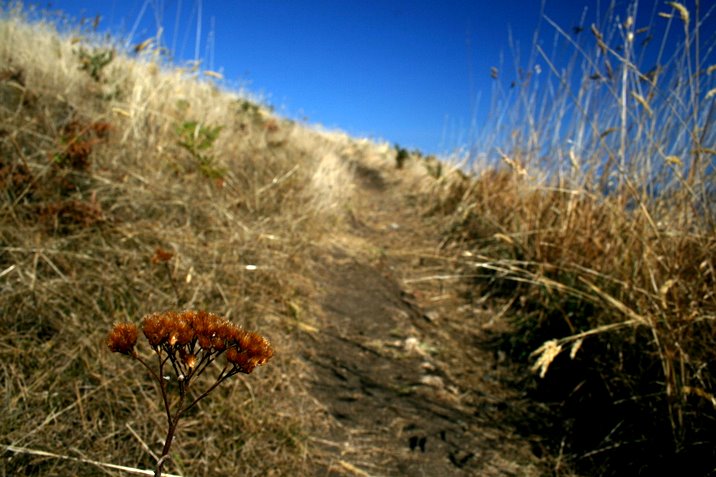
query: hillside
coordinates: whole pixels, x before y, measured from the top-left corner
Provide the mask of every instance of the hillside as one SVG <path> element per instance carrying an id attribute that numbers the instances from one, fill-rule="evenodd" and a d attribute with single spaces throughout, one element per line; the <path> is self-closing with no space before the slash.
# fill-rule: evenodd
<path id="1" fill-rule="evenodd" d="M 163 475 L 207 476 L 238 475 L 619 475 L 689 467 L 697 475 L 709 475 L 714 457 L 714 286 L 716 247 L 707 199 L 713 180 L 712 149 L 705 131 L 684 186 L 654 198 L 628 178 L 609 195 L 583 177 L 551 183 L 519 148 L 499 165 L 468 175 L 449 164 L 381 144 L 286 120 L 252 97 L 222 88 L 199 68 L 171 66 L 150 46 L 127 52 L 80 29 L 61 36 L 51 24 L 30 21 L 14 9 L 0 18 L 0 381 L 4 395 L 0 419 L 0 475 L 152 475 L 167 432 L 163 404 L 150 374 L 130 357 L 110 352 L 106 337 L 116 322 L 135 323 L 158 311 L 207 310 L 269 339 L 275 355 L 263 366 L 225 381 L 180 420 Z M 136 355 L 150 360 L 153 349 L 140 339 Z"/>
<path id="2" fill-rule="evenodd" d="M 497 387 L 499 397 L 484 398 L 467 384 L 477 378 L 457 352 L 471 337 L 455 335 L 466 324 L 454 309 L 458 298 L 429 276 L 450 271 L 449 259 L 439 253 L 441 223 L 426 218 L 414 191 L 433 180 L 418 162 L 398 171 L 390 148 L 308 128 L 277 117 L 255 102 L 220 90 L 190 72 L 162 69 L 151 52 L 131 59 L 106 47 L 58 37 L 50 27 L 13 18 L 2 22 L 2 176 L 3 383 L 6 399 L 2 421 L 5 451 L 3 475 L 93 475 L 112 471 L 85 460 L 149 469 L 163 437 L 161 410 L 147 375 L 127 360 L 110 353 L 103 343 L 114 321 L 133 321 L 158 310 L 205 309 L 263 333 L 272 341 L 277 356 L 254 376 L 236 379 L 184 420 L 167 471 L 183 475 L 304 475 L 378 475 L 423 472 L 434 475 L 457 471 L 496 475 L 536 468 L 535 460 L 509 427 L 498 421 L 495 400 L 514 395 Z M 491 357 L 468 345 L 469 359 L 485 370 L 480 380 L 493 373 Z M 427 283 L 411 291 L 403 282 L 423 277 Z M 45 457 L 41 450 L 64 457 Z"/>

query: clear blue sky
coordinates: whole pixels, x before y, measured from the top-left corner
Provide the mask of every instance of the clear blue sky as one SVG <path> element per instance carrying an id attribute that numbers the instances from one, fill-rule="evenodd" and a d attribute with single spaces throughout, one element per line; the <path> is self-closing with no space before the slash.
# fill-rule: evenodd
<path id="1" fill-rule="evenodd" d="M 59 9 L 74 17 L 101 15 L 100 31 L 110 30 L 121 39 L 133 33 L 132 44 L 156 35 L 157 25 L 162 25 L 164 43 L 179 62 L 196 57 L 196 35 L 200 35 L 199 55 L 205 68 L 222 72 L 229 84 L 244 85 L 252 92 L 264 95 L 280 114 L 356 134 L 383 140 L 431 153 L 443 153 L 468 144 L 471 119 L 483 120 L 488 109 L 494 80 L 490 78 L 490 67 L 502 65 L 500 81 L 509 82 L 514 75 L 512 63 L 515 55 L 508 42 L 510 31 L 524 60 L 528 56 L 541 15 L 542 0 L 202 0 L 59 0 L 50 3 L 52 9 Z M 546 0 L 543 12 L 571 33 L 574 25 L 590 26 L 604 11 L 610 0 Z M 555 31 L 542 20 L 541 38 L 549 46 Z M 657 0 L 640 0 L 640 12 L 651 15 Z M 617 12 L 624 18 L 628 0 L 616 0 Z M 201 2 L 201 31 L 196 27 Z M 586 21 L 579 21 L 586 7 L 588 11 Z"/>

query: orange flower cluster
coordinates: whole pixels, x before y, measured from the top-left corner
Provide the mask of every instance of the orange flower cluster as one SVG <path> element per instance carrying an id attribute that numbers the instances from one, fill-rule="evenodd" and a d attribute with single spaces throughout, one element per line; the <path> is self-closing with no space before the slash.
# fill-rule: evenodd
<path id="1" fill-rule="evenodd" d="M 197 362 L 197 356 L 202 352 L 202 356 L 217 355 L 225 351 L 227 360 L 237 372 L 251 373 L 255 367 L 266 363 L 273 356 L 273 351 L 268 341 L 258 334 L 247 331 L 216 315 L 203 311 L 191 311 L 177 312 L 170 311 L 146 315 L 142 322 L 142 330 L 150 345 L 156 350 L 163 349 L 172 356 L 178 351 L 183 365 L 192 370 Z M 136 342 L 137 329 L 134 325 L 124 323 L 115 325 L 108 339 L 108 345 L 112 351 L 130 354 Z M 132 332 L 132 328 L 134 335 L 130 346 Z"/>
<path id="2" fill-rule="evenodd" d="M 186 412 L 207 396 L 223 382 L 239 373 L 249 374 L 258 366 L 266 363 L 274 353 L 268 341 L 258 334 L 247 331 L 216 315 L 203 311 L 188 311 L 180 312 L 169 311 L 143 316 L 141 329 L 155 353 L 158 365 L 154 368 L 139 354 L 134 351 L 138 335 L 138 327 L 130 323 L 117 323 L 106 340 L 111 351 L 125 354 L 139 362 L 147 369 L 158 385 L 166 414 L 168 428 L 162 455 L 158 460 L 155 475 L 160 476 L 164 462 L 168 457 L 173 437 L 179 421 Z M 192 386 L 203 373 L 211 374 L 210 370 L 217 357 L 224 354 L 227 362 L 215 377 L 215 381 L 196 393 L 191 393 Z M 170 390 L 179 392 L 178 400 L 170 399 Z M 174 381 L 167 373 L 175 375 Z M 170 381 L 177 384 L 169 385 Z"/>
<path id="3" fill-rule="evenodd" d="M 112 352 L 131 355 L 134 351 L 138 336 L 138 329 L 134 324 L 128 323 L 119 323 L 114 326 L 108 337 L 107 342 L 108 346 Z"/>
<path id="4" fill-rule="evenodd" d="M 157 313 L 145 316 L 143 320 L 143 332 L 152 347 L 167 345 L 171 347 L 187 347 L 190 352 L 187 357 L 192 357 L 195 346 L 206 352 L 221 352 L 226 351 L 227 360 L 241 371 L 248 374 L 257 366 L 265 363 L 273 356 L 273 351 L 268 341 L 258 334 L 247 331 L 216 315 L 203 311 L 187 311 L 179 313 L 171 312 Z"/>

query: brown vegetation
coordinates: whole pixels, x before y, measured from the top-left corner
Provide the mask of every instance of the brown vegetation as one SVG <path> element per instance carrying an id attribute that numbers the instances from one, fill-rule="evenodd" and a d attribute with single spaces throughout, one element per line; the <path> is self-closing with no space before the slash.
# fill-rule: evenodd
<path id="1" fill-rule="evenodd" d="M 713 472 L 716 413 L 716 338 L 716 253 L 713 144 L 713 68 L 702 58 L 700 64 L 687 61 L 700 51 L 698 18 L 690 23 L 686 7 L 671 1 L 664 15 L 652 21 L 669 21 L 666 40 L 679 44 L 670 58 L 660 53 L 658 75 L 647 77 L 629 58 L 638 58 L 638 35 L 649 29 L 636 27 L 633 16 L 592 26 L 592 37 L 579 43 L 553 24 L 562 40 L 577 51 L 567 70 L 553 77 L 560 86 L 551 91 L 527 78 L 517 92 L 513 110 L 502 112 L 508 118 L 505 132 L 496 127 L 484 145 L 495 144 L 497 162 L 478 163 L 478 173 L 470 179 L 455 175 L 433 185 L 434 209 L 452 216 L 449 238 L 465 273 L 483 293 L 503 299 L 512 316 L 510 332 L 499 336 L 503 349 L 541 376 L 531 385 L 534 397 L 550 403 L 556 420 L 544 424 L 554 436 L 556 449 L 581 470 L 610 475 L 689 470 L 696 476 Z M 610 73 L 597 81 L 593 70 L 603 68 Z M 535 57 L 550 64 L 539 45 Z"/>
<path id="2" fill-rule="evenodd" d="M 60 36 L 50 24 L 27 22 L 19 9 L 7 8 L 0 19 L 0 292 L 0 372 L 5 403 L 0 418 L 1 445 L 24 452 L 3 454 L 2 475 L 96 475 L 98 466 L 124 465 L 131 469 L 154 468 L 166 432 L 161 409 L 149 377 L 110 355 L 103 338 L 114 322 L 132 321 L 157 309 L 208 309 L 251 328 L 262 329 L 278 351 L 271 364 L 249 382 L 237 377 L 213 391 L 214 398 L 185 412 L 177 429 L 181 444 L 172 449 L 166 471 L 188 475 L 302 475 L 311 464 L 305 432 L 316 419 L 315 404 L 295 377 L 306 367 L 295 354 L 293 308 L 305 297 L 301 251 L 338 220 L 339 205 L 351 194 L 343 185 L 351 170 L 338 160 L 352 144 L 348 137 L 319 133 L 276 118 L 254 100 L 224 91 L 186 71 L 163 66 L 149 49 L 133 60 L 119 52 L 92 70 L 91 54 L 105 48 L 78 34 L 79 42 Z M 186 124 L 192 124 L 202 142 L 187 142 Z M 277 143 L 267 135 L 285 135 L 286 142 Z M 227 353 L 234 362 L 242 362 L 242 355 Z M 205 428 L 221 438 L 206 437 Z"/>
<path id="3" fill-rule="evenodd" d="M 135 350 L 139 329 L 132 323 L 117 323 L 108 334 L 107 345 L 111 351 L 129 356 L 141 363 L 153 378 L 159 389 L 167 420 L 167 433 L 161 453 L 156 464 L 155 477 L 161 477 L 164 465 L 170 457 L 169 453 L 180 419 L 193 407 L 226 380 L 239 373 L 250 374 L 256 366 L 265 364 L 274 354 L 268 341 L 256 333 L 248 332 L 213 314 L 202 311 L 186 311 L 181 313 L 173 312 L 155 313 L 145 316 L 142 321 L 142 330 L 157 358 L 157 366 L 153 367 Z M 203 392 L 190 394 L 191 386 L 202 374 L 209 375 L 208 369 L 224 353 L 227 362 L 216 376 L 214 382 L 204 388 Z M 170 398 L 169 381 L 175 382 L 178 389 L 178 401 Z"/>
<path id="4" fill-rule="evenodd" d="M 454 391 L 425 393 L 430 403 L 447 407 L 443 415 L 481 418 L 465 435 L 475 443 L 488 427 L 488 416 L 522 416 L 499 431 L 521 428 L 556 475 L 568 474 L 571 468 L 602 475 L 688 469 L 699 475 L 713 471 L 716 412 L 714 188 L 713 66 L 679 59 L 696 53 L 697 14 L 672 1 L 663 19 L 687 46 L 650 73 L 632 61 L 638 30 L 631 17 L 591 27 L 588 47 L 580 46 L 555 24 L 558 36 L 579 52 L 550 89 L 522 74 L 510 109 L 482 145 L 487 154 L 470 176 L 440 161 L 284 121 L 253 99 L 220 89 L 193 69 L 170 68 L 148 42 L 131 56 L 78 34 L 72 42 L 44 22 L 29 23 L 17 7 L 2 12 L 0 27 L 0 373 L 5 400 L 0 417 L 3 475 L 90 475 L 122 464 L 124 472 L 155 467 L 167 443 L 163 420 L 181 437 L 165 467 L 181 475 L 310 475 L 318 468 L 341 474 L 366 474 L 347 459 L 328 464 L 311 431 L 327 427 L 326 407 L 308 387 L 306 376 L 319 376 L 298 351 L 334 366 L 317 342 L 352 351 L 357 338 L 318 333 L 315 269 L 330 262 L 321 246 L 347 240 L 381 267 L 342 266 L 354 275 L 325 274 L 339 284 L 378 269 L 388 277 L 368 281 L 368 297 L 380 296 L 372 282 L 394 288 L 391 297 L 435 351 L 403 356 L 393 349 L 385 353 L 386 336 L 359 345 L 369 356 L 354 360 L 372 370 L 384 358 L 395 375 L 423 376 L 424 369 L 405 372 L 396 361 L 421 365 L 427 353 Z M 183 409 L 180 423 L 156 400 L 151 379 L 108 354 L 108 350 L 139 357 L 137 327 L 119 324 L 106 342 L 111 324 L 147 317 L 142 327 L 155 352 L 170 357 L 185 376 L 207 368 L 224 347 L 227 369 L 247 372 L 270 356 L 263 338 L 256 361 L 232 346 L 248 336 L 231 327 L 205 334 L 193 315 L 151 315 L 154 310 L 206 309 L 266 334 L 277 353 L 250 381 L 238 376 L 213 390 L 213 398 Z M 411 266 L 436 266 L 430 298 L 456 308 L 437 324 L 408 303 L 385 251 L 365 242 L 370 234 L 389 237 L 393 219 L 382 216 L 379 227 L 367 233 L 355 208 L 370 203 L 377 215 L 383 210 L 371 193 L 411 209 L 404 217 L 415 217 L 418 203 L 426 214 L 395 240 L 441 232 L 442 250 L 412 248 L 392 253 Z M 519 365 L 517 384 L 529 390 L 535 412 L 505 412 L 505 402 L 490 402 L 471 370 L 504 367 L 506 355 Z M 451 457 L 433 468 L 489 468 L 450 439 L 440 441 Z M 380 404 L 415 395 L 417 388 L 392 389 L 386 384 L 374 400 Z M 537 470 L 520 441 L 499 438 L 523 457 L 522 469 Z M 391 333 L 407 323 L 397 315 L 386 315 L 376 332 Z M 496 360 L 475 368 L 488 354 L 464 349 L 490 341 Z M 410 400 L 410 419 L 424 417 L 423 398 Z M 410 435 L 410 453 L 425 446 L 425 435 Z M 538 45 L 535 59 L 553 66 Z M 536 433 L 553 438 L 546 452 Z M 372 443 L 378 457 L 393 448 Z M 442 289 L 445 275 L 456 284 L 449 292 Z M 364 401 L 366 423 L 375 403 Z M 422 465 L 413 452 L 405 462 Z"/>

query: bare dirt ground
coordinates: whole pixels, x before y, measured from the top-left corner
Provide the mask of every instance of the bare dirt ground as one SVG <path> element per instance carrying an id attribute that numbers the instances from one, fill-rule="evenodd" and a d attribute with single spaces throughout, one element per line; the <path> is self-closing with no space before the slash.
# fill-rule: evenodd
<path id="1" fill-rule="evenodd" d="M 349 232 L 337 234 L 327 243 L 316 245 L 313 278 L 319 285 L 320 316 L 314 333 L 306 333 L 302 356 L 313 366 L 310 391 L 326 412 L 332 425 L 316 431 L 312 440 L 324 456 L 315 470 L 315 475 L 410 476 L 478 475 L 483 476 L 529 476 L 542 474 L 543 466 L 533 450 L 539 445 L 518 435 L 512 424 L 524 407 L 522 394 L 504 384 L 505 367 L 498 365 L 496 355 L 477 344 L 484 339 L 484 330 L 493 324 L 496 312 L 471 306 L 464 299 L 449 258 L 440 248 L 439 224 L 411 201 L 409 189 L 401 181 L 400 170 L 357 168 L 357 195 Z"/>

